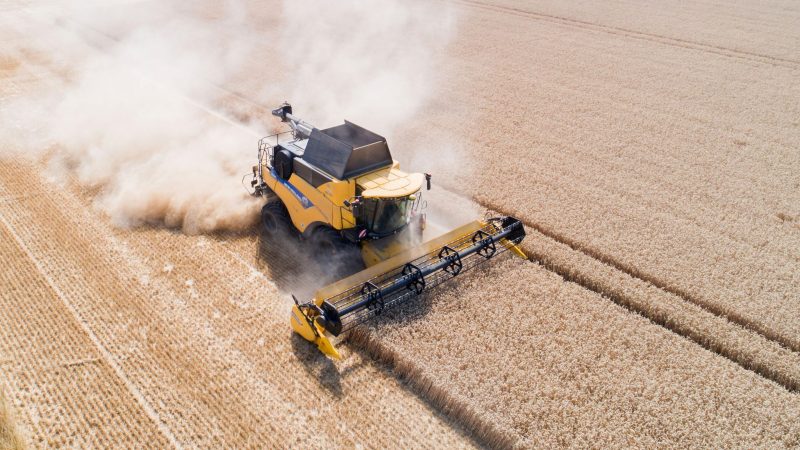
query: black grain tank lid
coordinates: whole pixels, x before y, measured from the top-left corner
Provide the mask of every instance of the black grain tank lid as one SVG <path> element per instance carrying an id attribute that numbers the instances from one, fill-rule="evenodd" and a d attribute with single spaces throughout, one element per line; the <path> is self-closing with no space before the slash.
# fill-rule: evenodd
<path id="1" fill-rule="evenodd" d="M 391 166 L 393 161 L 385 138 L 350 122 L 346 121 L 343 125 L 321 130 L 313 128 L 303 155 L 303 160 L 340 180 L 353 178 L 375 170 Z"/>

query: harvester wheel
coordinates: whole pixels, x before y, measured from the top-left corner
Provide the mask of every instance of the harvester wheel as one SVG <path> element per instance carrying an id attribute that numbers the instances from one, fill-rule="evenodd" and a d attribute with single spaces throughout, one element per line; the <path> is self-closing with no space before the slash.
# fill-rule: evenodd
<path id="1" fill-rule="evenodd" d="M 283 203 L 279 200 L 272 200 L 265 204 L 261 211 L 262 225 L 264 230 L 269 237 L 279 237 L 288 235 L 292 226 L 287 210 Z"/>
<path id="2" fill-rule="evenodd" d="M 330 227 L 324 226 L 320 226 L 312 233 L 311 241 L 313 248 L 319 260 L 325 262 L 334 262 L 343 252 L 346 244 L 338 232 Z"/>
<path id="3" fill-rule="evenodd" d="M 329 267 L 335 274 L 342 275 L 348 274 L 354 270 L 359 270 L 363 269 L 363 263 L 358 246 L 346 242 L 336 230 L 326 226 L 322 226 L 313 231 L 311 242 L 318 261 L 322 264 Z"/>

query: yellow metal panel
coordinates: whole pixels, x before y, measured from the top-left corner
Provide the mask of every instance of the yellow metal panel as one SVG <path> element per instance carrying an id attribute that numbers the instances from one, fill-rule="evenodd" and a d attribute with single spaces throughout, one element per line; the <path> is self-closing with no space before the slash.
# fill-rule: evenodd
<path id="1" fill-rule="evenodd" d="M 297 305 L 293 305 L 291 313 L 291 318 L 290 322 L 293 330 L 307 340 L 312 342 L 315 340 L 316 336 L 310 325 Z"/>
<path id="2" fill-rule="evenodd" d="M 315 322 L 309 323 L 303 313 L 297 305 L 292 307 L 291 318 L 291 325 L 294 331 L 307 340 L 316 344 L 318 348 L 322 353 L 340 360 L 340 355 L 329 339 L 325 334 L 325 330 L 323 329 Z"/>
<path id="3" fill-rule="evenodd" d="M 316 188 L 295 174 L 291 175 L 288 181 L 298 192 L 307 198 L 311 205 L 307 207 L 283 182 L 275 179 L 265 166 L 264 174 L 266 182 L 284 203 L 289 213 L 292 222 L 299 231 L 304 232 L 309 225 L 315 222 L 325 223 L 336 229 L 352 228 L 356 222 L 352 212 L 343 207 L 344 201 L 352 198 L 355 194 L 355 182 L 351 180 L 336 180 L 323 184 Z"/>
<path id="4" fill-rule="evenodd" d="M 318 186 L 319 191 L 323 193 L 330 203 L 330 209 L 331 213 L 330 220 L 330 224 L 333 228 L 340 229 L 351 228 L 355 226 L 356 222 L 352 212 L 343 206 L 345 201 L 351 199 L 355 194 L 355 182 L 352 180 L 345 180 L 341 181 L 337 180 Z"/>

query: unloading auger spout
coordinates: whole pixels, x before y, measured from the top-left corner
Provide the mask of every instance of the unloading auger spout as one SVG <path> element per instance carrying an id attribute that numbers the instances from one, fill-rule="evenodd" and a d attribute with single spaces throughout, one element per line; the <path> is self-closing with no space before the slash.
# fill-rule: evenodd
<path id="1" fill-rule="evenodd" d="M 400 304 L 508 250 L 523 258 L 527 257 L 517 246 L 525 236 L 524 224 L 512 217 L 503 217 L 480 221 L 475 221 L 419 246 L 403 252 L 381 263 L 319 290 L 312 301 L 301 305 L 297 302 L 293 308 L 291 322 L 294 330 L 308 340 L 314 342 L 323 353 L 338 359 L 339 354 L 326 335 L 338 336 L 343 332 L 380 314 L 389 308 Z"/>
<path id="2" fill-rule="evenodd" d="M 297 139 L 305 139 L 309 138 L 314 128 L 314 126 L 293 115 L 292 107 L 288 102 L 284 102 L 279 108 L 272 110 L 272 115 L 280 118 L 282 122 L 288 123 Z"/>

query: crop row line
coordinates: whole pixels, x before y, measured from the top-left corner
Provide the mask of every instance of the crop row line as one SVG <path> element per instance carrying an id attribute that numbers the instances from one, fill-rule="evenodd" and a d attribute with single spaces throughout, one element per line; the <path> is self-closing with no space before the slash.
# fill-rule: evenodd
<path id="1" fill-rule="evenodd" d="M 182 448 L 172 431 L 167 427 L 153 407 L 126 374 L 110 352 L 105 346 L 87 323 L 73 304 L 69 301 L 65 295 L 43 267 L 39 259 L 35 257 L 15 229 L 1 213 L 0 222 L 8 231 L 18 246 L 30 260 L 52 290 L 71 314 L 77 323 L 100 353 L 104 361 L 109 365 L 150 419 L 155 423 L 159 430 L 168 440 L 174 448 Z"/>
<path id="2" fill-rule="evenodd" d="M 724 313 L 680 291 L 670 288 L 635 269 L 618 262 L 613 258 L 588 248 L 567 237 L 552 231 L 541 225 L 523 220 L 524 224 L 549 240 L 565 246 L 581 255 L 644 284 L 697 308 L 697 312 L 710 314 L 699 322 L 716 319 L 723 321 L 711 324 L 688 323 L 686 313 L 667 309 L 660 305 L 648 309 L 642 300 L 633 298 L 622 288 L 617 289 L 607 286 L 589 273 L 587 269 L 578 270 L 548 254 L 546 250 L 538 251 L 533 245 L 525 249 L 532 261 L 557 274 L 566 280 L 578 284 L 674 333 L 688 339 L 704 348 L 728 359 L 742 367 L 776 383 L 793 392 L 800 392 L 800 373 L 796 373 L 797 349 L 785 344 L 782 339 L 775 338 L 776 333 L 764 333 L 750 323 L 739 317 Z M 757 350 L 743 349 L 740 343 L 728 344 L 723 337 L 713 335 L 714 331 L 724 333 L 731 339 L 741 339 L 741 332 L 750 332 L 756 335 L 750 338 L 764 338 L 762 342 L 771 346 L 763 355 Z M 475 200 L 484 207 L 502 214 L 508 214 L 501 206 Z"/>
<path id="3" fill-rule="evenodd" d="M 562 234 L 550 229 L 543 225 L 530 221 L 522 220 L 525 225 L 547 237 L 568 246 L 572 249 L 601 262 L 632 277 L 642 280 L 668 293 L 678 297 L 682 300 L 700 307 L 715 315 L 723 318 L 742 327 L 760 335 L 769 340 L 780 344 L 795 352 L 800 352 L 800 345 L 791 339 L 760 324 L 753 322 L 737 313 L 724 311 L 719 307 L 696 297 L 679 288 L 669 285 L 665 282 L 611 256 L 598 251 Z M 505 214 L 503 207 L 489 202 L 482 202 L 475 199 L 476 202 L 489 209 Z"/>
<path id="4" fill-rule="evenodd" d="M 800 67 L 800 61 L 748 51 L 734 49 L 716 45 L 706 44 L 686 39 L 677 38 L 651 33 L 627 29 L 619 27 L 599 24 L 581 20 L 537 12 L 523 10 L 506 6 L 492 5 L 472 0 L 455 0 L 462 5 L 554 23 L 561 25 L 596 31 L 608 34 L 659 43 L 670 46 L 756 62 L 776 66 L 791 68 Z"/>

